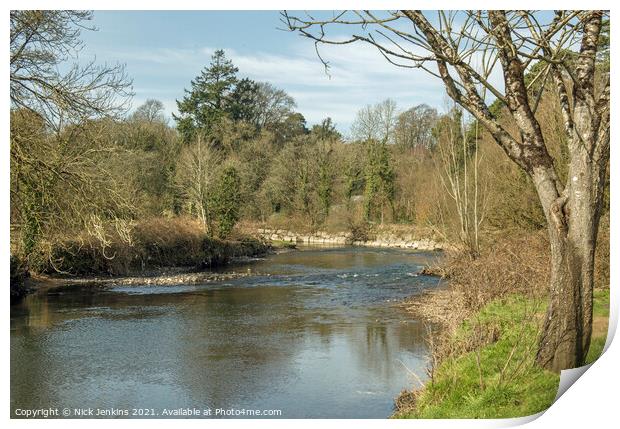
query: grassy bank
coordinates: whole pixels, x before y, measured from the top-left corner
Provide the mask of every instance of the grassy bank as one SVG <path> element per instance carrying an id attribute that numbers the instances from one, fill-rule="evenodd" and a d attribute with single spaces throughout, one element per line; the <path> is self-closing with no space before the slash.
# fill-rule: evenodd
<path id="1" fill-rule="evenodd" d="M 206 234 L 199 223 L 189 218 L 154 218 L 135 224 L 129 230 L 119 231 L 112 227 L 94 234 L 83 234 L 73 237 L 60 239 L 42 246 L 37 253 L 30 255 L 28 262 L 29 269 L 33 272 L 43 274 L 60 274 L 76 276 L 137 274 L 164 267 L 183 267 L 201 269 L 218 267 L 226 264 L 235 258 L 259 256 L 264 254 L 269 250 L 270 246 L 252 237 L 236 234 L 225 240 L 214 238 Z"/>
<path id="2" fill-rule="evenodd" d="M 525 298 L 521 295 L 514 295 L 493 301 L 467 318 L 443 347 L 449 348 L 451 352 L 432 372 L 430 380 L 423 389 L 402 395 L 400 399 L 400 409 L 394 416 L 398 418 L 504 418 L 530 415 L 547 409 L 552 403 L 556 395 L 559 383 L 559 375 L 542 369 L 534 362 L 540 322 L 545 310 L 544 302 L 539 299 Z M 605 325 L 609 314 L 609 290 L 596 290 L 594 312 L 595 324 Z M 592 362 L 602 353 L 607 331 L 595 330 L 587 362 Z"/>
<path id="3" fill-rule="evenodd" d="M 546 308 L 549 267 L 545 235 L 541 232 L 500 239 L 490 245 L 475 259 L 460 253 L 450 254 L 440 266 L 433 269 L 449 279 L 449 287 L 405 302 L 404 308 L 441 326 L 440 332 L 431 339 L 431 366 L 427 383 L 422 389 L 402 393 L 396 401 L 395 418 L 502 418 L 526 416 L 545 410 L 552 404 L 558 389 L 559 375 L 542 369 L 535 362 L 539 334 Z M 593 334 L 587 362 L 591 363 L 602 353 L 606 339 L 609 314 L 609 253 L 603 249 L 598 249 L 595 280 Z M 602 248 L 608 246 L 607 234 L 599 244 Z"/>

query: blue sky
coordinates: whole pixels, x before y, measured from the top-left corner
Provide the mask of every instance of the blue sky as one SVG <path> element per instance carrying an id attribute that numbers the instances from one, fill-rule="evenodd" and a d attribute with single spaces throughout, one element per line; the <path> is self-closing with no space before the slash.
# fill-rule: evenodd
<path id="1" fill-rule="evenodd" d="M 239 69 L 239 76 L 247 76 L 258 81 L 267 81 L 285 90 L 296 99 L 298 109 L 311 125 L 328 116 L 332 117 L 341 131 L 347 133 L 358 109 L 367 104 L 373 104 L 389 97 L 396 101 L 401 110 L 424 102 L 443 111 L 447 99 L 439 81 L 423 71 L 399 68 L 389 64 L 370 46 L 359 44 L 343 46 L 328 46 L 321 48 L 321 54 L 331 64 L 330 77 L 326 75 L 310 41 L 296 34 L 277 29 L 282 26 L 278 11 L 247 12 L 243 11 L 94 11 L 94 25 L 100 29 L 95 32 L 86 31 L 81 34 L 86 46 L 79 55 L 82 60 L 96 58 L 97 62 L 124 63 L 128 74 L 133 78 L 135 96 L 132 104 L 134 108 L 149 98 L 159 99 L 165 104 L 167 116 L 176 110 L 175 99 L 181 98 L 190 81 L 207 65 L 214 50 L 222 47 Z"/>

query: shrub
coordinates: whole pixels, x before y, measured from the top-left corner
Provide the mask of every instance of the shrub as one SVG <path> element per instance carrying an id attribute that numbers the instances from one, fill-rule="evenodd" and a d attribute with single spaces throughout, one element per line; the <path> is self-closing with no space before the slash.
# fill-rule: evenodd
<path id="1" fill-rule="evenodd" d="M 225 241 L 209 237 L 204 231 L 200 223 L 190 218 L 153 218 L 136 224 L 128 235 L 123 235 L 110 226 L 106 231 L 105 242 L 88 234 L 72 239 L 67 239 L 48 244 L 45 251 L 41 251 L 33 258 L 35 271 L 48 274 L 59 273 L 77 275 L 94 275 L 98 274 L 123 275 L 132 272 L 143 272 L 149 269 L 165 267 L 186 267 L 199 269 L 224 265 L 233 257 L 261 255 L 267 251 L 268 246 L 257 240 L 246 237 L 239 237 L 234 241 Z"/>
<path id="2" fill-rule="evenodd" d="M 478 258 L 472 258 L 467 252 L 453 252 L 449 255 L 446 263 L 443 267 L 443 274 L 450 279 L 451 287 L 463 294 L 466 306 L 474 312 L 494 299 L 501 298 L 509 294 L 519 293 L 529 296 L 543 296 L 548 289 L 549 267 L 548 244 L 544 230 L 534 233 L 524 233 L 508 238 L 500 238 L 493 244 L 482 250 Z"/>

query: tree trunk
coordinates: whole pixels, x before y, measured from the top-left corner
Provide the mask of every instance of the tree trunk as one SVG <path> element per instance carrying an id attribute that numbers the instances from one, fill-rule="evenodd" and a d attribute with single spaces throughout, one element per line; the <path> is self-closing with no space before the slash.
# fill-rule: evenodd
<path id="1" fill-rule="evenodd" d="M 578 367 L 583 364 L 589 346 L 592 320 L 592 262 L 587 250 L 583 246 L 564 234 L 549 231 L 552 258 L 551 263 L 551 279 L 549 304 L 545 318 L 539 344 L 537 359 L 538 363 L 545 368 L 557 372 L 565 369 Z M 552 225 L 549 229 L 556 227 Z"/>
<path id="2" fill-rule="evenodd" d="M 594 256 L 603 197 L 603 186 L 607 166 L 593 163 L 584 149 L 578 156 L 573 156 L 569 169 L 569 181 L 561 197 L 555 200 L 546 211 L 551 252 L 551 271 L 549 304 L 543 325 L 536 360 L 542 367 L 556 372 L 583 365 L 589 348 L 592 328 Z"/>

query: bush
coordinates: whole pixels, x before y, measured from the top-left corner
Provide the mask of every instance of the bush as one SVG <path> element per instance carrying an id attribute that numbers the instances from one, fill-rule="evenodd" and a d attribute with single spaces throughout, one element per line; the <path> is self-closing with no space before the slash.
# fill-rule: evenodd
<path id="1" fill-rule="evenodd" d="M 36 255 L 33 267 L 37 272 L 50 274 L 57 273 L 76 275 L 95 275 L 99 274 L 124 275 L 133 272 L 143 272 L 149 269 L 167 267 L 186 267 L 198 269 L 221 266 L 229 262 L 232 257 L 263 255 L 268 249 L 267 245 L 255 239 L 240 236 L 234 241 L 225 241 L 207 236 L 199 222 L 188 218 L 153 218 L 135 225 L 128 236 L 123 236 L 110 226 L 106 232 L 106 244 L 86 233 L 76 239 L 67 239 L 48 245 L 47 250 Z"/>
<path id="2" fill-rule="evenodd" d="M 465 252 L 451 252 L 441 268 L 441 274 L 450 279 L 451 286 L 463 294 L 467 306 L 474 312 L 494 299 L 501 298 L 509 294 L 519 293 L 529 297 L 546 297 L 549 285 L 550 267 L 549 245 L 546 231 L 542 230 L 534 232 L 513 232 L 511 237 L 502 237 L 484 248 L 477 258 L 472 258 Z M 596 288 L 608 288 L 610 263 L 609 254 L 609 234 L 608 219 L 604 219 L 599 233 L 595 261 L 595 275 L 594 284 Z"/>
<path id="3" fill-rule="evenodd" d="M 448 255 L 447 261 L 443 267 L 443 274 L 450 279 L 450 286 L 462 293 L 467 307 L 472 311 L 476 311 L 494 299 L 501 298 L 509 294 L 520 293 L 526 296 L 534 296 L 539 297 L 545 295 L 548 289 L 549 269 L 550 264 L 549 257 L 548 244 L 545 230 L 534 233 L 524 233 L 508 238 L 502 238 L 481 251 L 480 255 L 476 258 L 472 258 L 465 252 L 454 252 Z"/>

